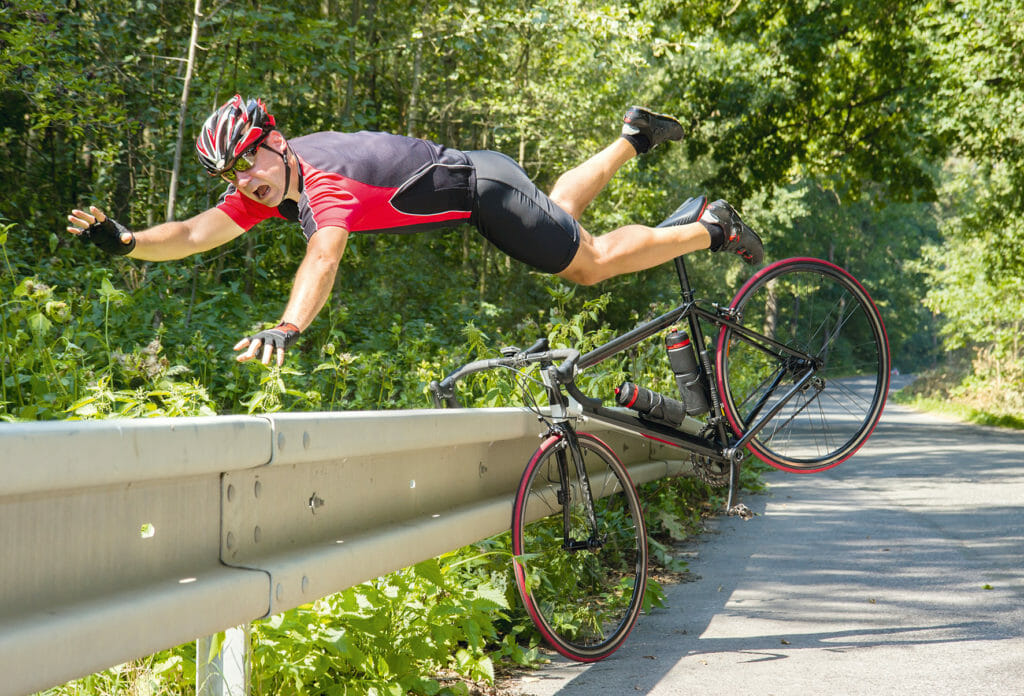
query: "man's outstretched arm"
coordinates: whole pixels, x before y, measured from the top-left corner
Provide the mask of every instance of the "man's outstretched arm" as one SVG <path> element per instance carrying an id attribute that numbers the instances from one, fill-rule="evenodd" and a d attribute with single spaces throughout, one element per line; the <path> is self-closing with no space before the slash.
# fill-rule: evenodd
<path id="1" fill-rule="evenodd" d="M 68 232 L 93 243 L 108 253 L 149 261 L 161 261 L 178 259 L 223 245 L 242 234 L 245 230 L 238 225 L 224 212 L 216 208 L 209 209 L 187 220 L 164 223 L 138 232 L 133 232 L 110 218 L 98 207 L 92 205 L 88 211 L 74 209 L 68 217 Z"/>
<path id="2" fill-rule="evenodd" d="M 300 333 L 308 327 L 322 308 L 331 292 L 338 267 L 347 243 L 348 231 L 340 227 L 325 227 L 320 229 L 310 238 L 304 258 L 296 274 L 289 301 L 279 324 L 275 327 L 244 338 L 233 347 L 235 351 L 246 350 L 236 358 L 241 362 L 256 358 L 262 347 L 261 362 L 268 365 L 276 353 L 276 365 L 283 365 L 285 349 L 297 342 Z"/>

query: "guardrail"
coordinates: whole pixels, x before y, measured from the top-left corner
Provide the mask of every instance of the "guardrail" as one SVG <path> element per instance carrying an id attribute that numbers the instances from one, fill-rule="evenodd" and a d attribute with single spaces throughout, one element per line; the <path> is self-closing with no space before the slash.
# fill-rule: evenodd
<path id="1" fill-rule="evenodd" d="M 0 593 L 0 694 L 27 694 L 294 607 L 506 530 L 518 477 L 538 442 L 536 416 L 520 409 L 467 409 L 463 410 L 362 412 L 78 422 L 0 424 L 0 539 L 3 549 L 3 578 Z M 626 433 L 590 427 L 614 447 L 638 483 L 689 471 L 689 464 L 666 459 L 678 452 Z"/>

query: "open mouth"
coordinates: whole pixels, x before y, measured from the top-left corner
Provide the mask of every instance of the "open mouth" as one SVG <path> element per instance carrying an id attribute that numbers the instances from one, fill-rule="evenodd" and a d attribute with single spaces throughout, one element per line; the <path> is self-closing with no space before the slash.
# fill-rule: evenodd
<path id="1" fill-rule="evenodd" d="M 255 190 L 254 194 L 257 199 L 261 201 L 270 193 L 270 186 L 265 184 L 260 186 Z"/>

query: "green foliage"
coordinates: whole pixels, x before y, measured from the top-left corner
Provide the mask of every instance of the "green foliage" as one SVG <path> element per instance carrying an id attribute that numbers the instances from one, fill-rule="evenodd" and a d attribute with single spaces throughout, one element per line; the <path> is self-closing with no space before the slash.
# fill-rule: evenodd
<path id="1" fill-rule="evenodd" d="M 1024 325 L 1024 281 L 1018 270 L 1024 267 L 1024 254 L 1018 241 L 1024 230 L 1024 221 L 1009 214 L 1009 199 L 1017 194 L 1006 168 L 998 167 L 987 171 L 968 165 L 952 172 L 946 190 L 957 205 L 957 214 L 943 220 L 943 243 L 928 245 L 919 267 L 929 278 L 929 291 L 924 300 L 928 308 L 951 319 L 941 330 L 949 350 L 978 345 L 991 345 L 997 353 L 996 357 L 1016 361 L 1024 359 L 1020 338 Z M 976 185 L 980 178 L 988 185 L 979 190 Z"/>
<path id="2" fill-rule="evenodd" d="M 928 289 L 921 301 L 941 322 L 939 333 L 942 339 L 943 361 L 929 377 L 913 389 L 918 395 L 950 403 L 976 421 L 1014 422 L 1024 417 L 1024 276 L 1024 257 L 1019 240 L 1024 230 L 1024 219 L 1013 213 L 1013 200 L 1018 194 L 1011 169 L 1003 166 L 980 168 L 966 162 L 949 168 L 944 191 L 948 195 L 951 214 L 942 220 L 943 240 L 926 246 L 921 261 L 911 267 L 925 277 Z M 959 374 L 952 380 L 947 376 L 952 368 Z"/>
<path id="3" fill-rule="evenodd" d="M 44 696 L 112 696 L 122 694 L 195 694 L 195 646 L 193 644 L 156 654 L 145 659 L 135 660 L 40 693 Z"/>
<path id="4" fill-rule="evenodd" d="M 671 546 L 695 536 L 699 533 L 705 503 L 719 502 L 713 491 L 705 484 L 693 478 L 664 479 L 644 485 L 639 490 L 645 503 L 645 520 L 648 529 L 650 554 L 658 565 L 667 570 L 675 572 L 685 572 L 688 564 L 673 556 Z"/>
<path id="5" fill-rule="evenodd" d="M 114 287 L 104 271 L 96 271 L 90 280 L 96 282 L 95 295 L 53 287 L 34 277 L 16 278 L 5 248 L 13 223 L 0 230 L 0 247 L 8 272 L 0 285 L 5 298 L 0 307 L 0 420 L 211 415 L 216 412 L 204 386 L 194 379 L 185 380 L 192 370 L 163 356 L 160 335 L 145 345 L 121 350 L 111 339 L 111 327 L 120 324 L 114 318 L 131 304 L 132 297 Z"/>
<path id="6" fill-rule="evenodd" d="M 1024 100 L 1024 10 L 1016 0 L 913 0 L 818 3 L 650 0 L 597 4 L 580 1 L 310 2 L 204 2 L 196 74 L 182 124 L 187 144 L 208 112 L 236 92 L 266 98 L 287 136 L 323 129 L 380 129 L 428 137 L 459 148 L 494 148 L 516 157 L 542 187 L 615 137 L 624 106 L 641 102 L 683 118 L 684 143 L 662 147 L 625 167 L 581 220 L 595 234 L 632 222 L 656 223 L 686 197 L 703 192 L 735 202 L 765 239 L 769 260 L 809 254 L 838 262 L 862 280 L 882 310 L 898 367 L 915 370 L 955 353 L 968 365 L 942 393 L 1024 414 L 1024 362 L 1020 345 L 1024 267 L 1024 139 L 1019 116 Z M 107 258 L 62 232 L 69 208 L 95 202 L 131 227 L 162 221 L 177 129 L 192 3 L 105 0 L 61 3 L 21 0 L 0 8 L 0 420 L 21 420 L 423 407 L 426 382 L 500 344 L 526 345 L 540 335 L 584 350 L 663 311 L 674 299 L 672 269 L 660 268 L 577 289 L 509 262 L 469 229 L 411 237 L 353 236 L 329 304 L 280 369 L 235 362 L 230 347 L 242 336 L 277 320 L 305 241 L 291 223 L 265 223 L 232 244 L 179 263 L 151 264 Z M 504 588 L 507 603 L 478 621 L 479 645 L 442 659 L 442 635 L 424 664 L 485 676 L 487 659 L 530 659 L 515 648 L 525 629 L 486 551 L 483 561 L 441 563 L 443 587 L 411 570 L 335 602 L 357 624 L 363 611 L 397 587 L 447 600 L 464 565 L 486 580 L 465 580 L 469 606 L 478 587 Z M 321 615 L 326 600 L 265 627 L 294 654 L 295 670 L 273 689 L 317 684 L 332 669 L 370 685 L 409 670 L 388 645 L 369 646 Z M 585 388 L 606 398 L 625 377 L 670 394 L 673 387 L 659 344 L 652 338 L 589 375 Z M 656 555 L 671 568 L 670 543 L 692 528 L 696 508 L 704 490 L 652 490 Z M 121 692 L 155 672 L 174 692 L 195 673 L 187 648 L 91 681 L 81 693 Z M 724 303 L 750 272 L 735 261 L 695 253 L 689 267 L 700 297 Z M 177 216 L 187 217 L 214 204 L 221 192 L 186 154 L 177 195 Z M 476 405 L 507 405 L 517 399 L 515 382 L 495 373 L 472 381 L 463 395 Z M 296 630 L 305 622 L 323 650 L 305 650 Z"/>
<path id="7" fill-rule="evenodd" d="M 255 690 L 260 693 L 441 694 L 465 693 L 463 685 L 445 688 L 432 676 L 449 670 L 468 680 L 494 682 L 494 661 L 507 658 L 524 664 L 537 656 L 517 645 L 512 634 L 500 636 L 495 624 L 508 620 L 509 603 L 505 585 L 511 581 L 508 572 L 508 555 L 486 550 L 486 543 L 470 547 L 363 584 L 257 624 L 253 654 Z"/>
<path id="8" fill-rule="evenodd" d="M 1001 406 L 989 402 L 979 409 L 964 402 L 966 396 L 969 403 L 979 403 L 978 395 L 972 390 L 974 379 L 953 385 L 946 384 L 932 396 L 923 395 L 924 390 L 915 385 L 913 389 L 905 389 L 893 396 L 895 401 L 924 411 L 945 414 L 962 421 L 987 426 L 1024 430 L 1024 419 L 1017 415 L 1022 412 L 1019 404 L 1012 413 L 1006 413 Z"/>
<path id="9" fill-rule="evenodd" d="M 266 97 L 287 135 L 329 128 L 376 128 L 431 137 L 456 148 L 494 147 L 518 158 L 543 187 L 612 138 L 624 104 L 644 102 L 683 117 L 685 144 L 663 147 L 626 167 L 582 219 L 588 230 L 600 232 L 632 221 L 656 222 L 684 197 L 705 190 L 731 199 L 764 232 L 770 260 L 797 253 L 833 257 L 863 279 L 883 308 L 899 364 L 914 367 L 934 360 L 936 321 L 916 300 L 925 294 L 926 275 L 911 265 L 924 243 L 936 240 L 939 209 L 903 200 L 932 198 L 945 156 L 956 143 L 978 167 L 997 159 L 1007 169 L 1002 215 L 1018 219 L 1017 126 L 1008 105 L 1019 102 L 1019 9 L 1012 2 L 943 4 L 911 0 L 829 4 L 647 1 L 627 5 L 560 2 L 343 3 L 332 0 L 315 7 L 296 2 L 212 4 L 204 8 L 195 78 L 183 125 L 187 143 L 208 111 L 236 91 Z M 171 365 L 187 367 L 223 413 L 253 409 L 398 407 L 423 404 L 414 374 L 456 362 L 447 355 L 470 320 L 500 341 L 522 342 L 530 327 L 550 320 L 545 282 L 502 257 L 471 232 L 353 239 L 330 305 L 308 333 L 291 368 L 303 374 L 301 389 L 277 389 L 257 367 L 231 365 L 229 347 L 254 327 L 277 320 L 305 242 L 292 224 L 264 224 L 232 245 L 195 257 L 190 263 L 153 265 L 103 259 L 60 231 L 67 208 L 95 201 L 132 226 L 160 221 L 178 126 L 181 59 L 187 48 L 191 6 L 117 0 L 59 6 L 31 0 L 3 10 L 0 127 L 0 214 L 19 223 L 7 246 L 10 275 L 53 286 L 57 303 L 80 296 L 95 311 L 99 267 L 110 266 L 109 283 L 132 298 L 106 319 L 105 344 L 128 355 L 158 338 Z M 646 315 L 649 303 L 671 294 L 671 275 L 658 269 L 577 291 L 565 304 L 568 314 L 602 295 L 611 295 L 596 324 L 622 330 Z M 183 218 L 214 203 L 220 192 L 186 155 L 176 205 Z M 700 288 L 732 288 L 739 279 L 737 265 L 702 260 L 694 264 Z M 394 344 L 415 339 L 424 354 L 416 363 L 394 364 Z M 1001 245 L 1013 249 L 1013 223 L 999 224 Z M 1001 262 L 1011 276 L 1022 262 L 1010 253 Z M 41 406 L 24 417 L 53 418 L 56 411 Z"/>

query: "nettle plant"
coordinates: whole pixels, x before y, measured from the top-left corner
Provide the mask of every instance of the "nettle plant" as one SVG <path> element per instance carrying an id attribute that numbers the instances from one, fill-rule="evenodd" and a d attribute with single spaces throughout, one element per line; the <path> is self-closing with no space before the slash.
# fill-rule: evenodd
<path id="1" fill-rule="evenodd" d="M 172 363 L 164 354 L 159 335 L 144 346 L 127 349 L 115 347 L 111 339 L 112 313 L 128 311 L 133 296 L 115 288 L 105 271 L 91 271 L 97 278 L 95 294 L 90 296 L 74 287 L 63 288 L 34 276 L 18 279 L 7 252 L 8 235 L 14 224 L 0 226 L 0 244 L 5 270 L 0 307 L 0 419 L 9 421 L 168 416 L 212 415 L 216 412 L 206 389 L 195 380 L 182 379 L 192 371 L 187 366 Z"/>

